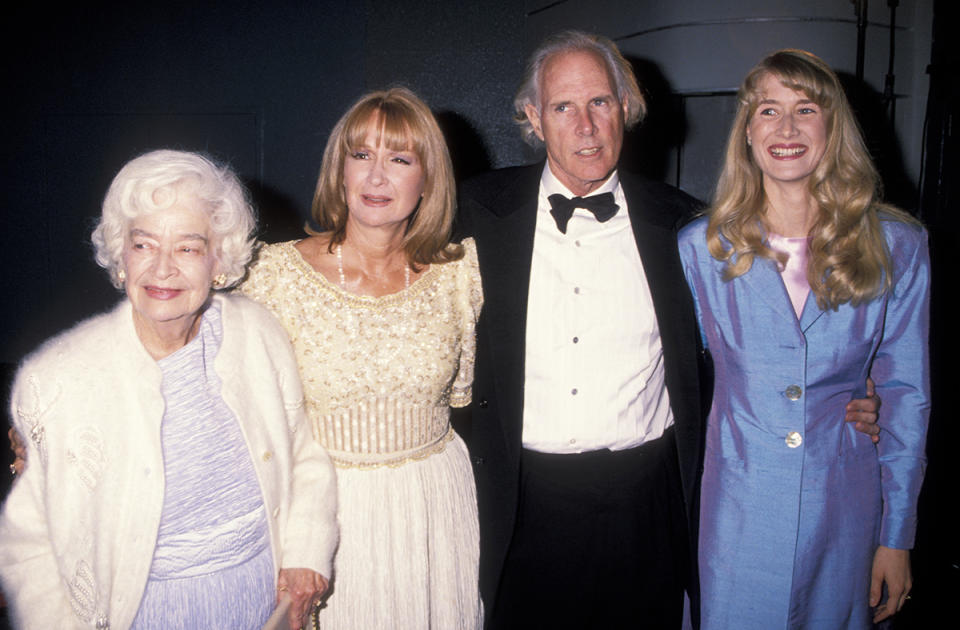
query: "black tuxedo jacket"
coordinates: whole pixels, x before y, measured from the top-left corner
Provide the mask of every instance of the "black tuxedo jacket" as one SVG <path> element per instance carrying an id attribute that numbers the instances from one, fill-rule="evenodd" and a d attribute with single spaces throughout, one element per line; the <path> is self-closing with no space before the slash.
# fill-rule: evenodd
<path id="1" fill-rule="evenodd" d="M 540 178 L 543 167 L 543 163 L 532 166 L 497 170 L 469 180 L 461 186 L 458 217 L 460 233 L 475 238 L 485 300 L 477 327 L 477 350 L 471 421 L 464 437 L 468 443 L 477 483 L 481 537 L 481 591 L 490 612 L 514 526 L 518 500 L 523 406 L 528 292 Z M 696 200 L 672 187 L 620 172 L 620 181 L 629 209 L 630 219 L 651 292 L 663 346 L 666 383 L 673 412 L 684 496 L 691 532 L 695 532 L 698 513 L 697 494 L 702 463 L 703 424 L 698 370 L 699 338 L 692 301 L 683 273 L 676 243 L 677 227 L 701 206 Z"/>

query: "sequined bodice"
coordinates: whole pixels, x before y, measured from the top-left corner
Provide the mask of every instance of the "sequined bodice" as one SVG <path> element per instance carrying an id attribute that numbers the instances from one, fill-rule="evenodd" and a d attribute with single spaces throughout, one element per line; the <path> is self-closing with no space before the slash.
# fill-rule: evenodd
<path id="1" fill-rule="evenodd" d="M 338 462 L 377 464 L 398 462 L 424 454 L 424 448 L 444 441 L 449 429 L 449 406 L 468 405 L 473 374 L 474 328 L 482 299 L 475 247 L 470 239 L 464 242 L 465 258 L 455 262 L 431 265 L 410 287 L 383 297 L 356 296 L 331 283 L 305 260 L 291 242 L 264 246 L 240 291 L 268 307 L 286 328 L 295 349 L 304 387 L 307 405 L 316 437 Z"/>

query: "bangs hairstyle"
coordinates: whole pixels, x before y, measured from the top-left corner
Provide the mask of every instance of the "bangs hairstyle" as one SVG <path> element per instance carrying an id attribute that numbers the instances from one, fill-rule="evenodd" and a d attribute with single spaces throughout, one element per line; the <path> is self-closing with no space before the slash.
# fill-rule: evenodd
<path id="1" fill-rule="evenodd" d="M 327 143 L 312 204 L 312 217 L 321 230 L 329 233 L 328 251 L 345 240 L 348 212 L 344 188 L 344 165 L 347 157 L 364 145 L 369 131 L 374 131 L 376 143 L 392 151 L 411 151 L 416 154 L 424 173 L 423 196 L 408 221 L 402 244 L 410 265 L 441 263 L 459 259 L 464 254 L 461 246 L 450 242 L 456 204 L 453 168 L 443 135 L 431 111 L 414 93 L 404 87 L 396 87 L 386 90 L 369 93 L 356 102 L 336 124 Z M 307 226 L 307 233 L 318 234 Z"/>
<path id="2" fill-rule="evenodd" d="M 193 204 L 207 216 L 213 237 L 212 250 L 227 281 L 217 289 L 234 286 L 244 275 L 253 251 L 256 218 L 243 185 L 230 169 L 196 153 L 170 150 L 158 150 L 141 155 L 125 164 L 114 178 L 105 196 L 100 220 L 92 234 L 96 262 L 107 270 L 114 286 L 119 288 L 123 285 L 117 274 L 121 268 L 124 245 L 131 222 L 140 215 L 165 211 L 176 205 L 178 201 Z"/>
<path id="3" fill-rule="evenodd" d="M 826 133 L 826 146 L 823 156 L 808 179 L 808 188 L 820 211 L 809 233 L 809 257 L 807 279 L 820 309 L 834 309 L 846 302 L 856 305 L 880 295 L 892 286 L 891 261 L 880 224 L 879 212 L 895 220 L 916 223 L 909 215 L 881 202 L 880 181 L 838 77 L 820 58 L 807 51 L 788 49 L 770 54 L 748 73 L 738 92 L 738 109 L 730 132 L 710 214 L 707 235 L 708 249 L 715 259 L 727 262 L 724 274 L 727 281 L 742 275 L 751 268 L 755 256 L 783 262 L 784 257 L 767 247 L 763 217 L 766 201 L 762 172 L 754 160 L 747 138 L 746 129 L 764 96 L 759 87 L 765 77 L 774 76 L 786 87 L 802 93 L 822 110 Z"/>
<path id="4" fill-rule="evenodd" d="M 520 128 L 524 141 L 535 148 L 543 147 L 543 141 L 537 136 L 525 111 L 527 105 L 533 105 L 538 112 L 542 111 L 540 90 L 543 68 L 552 56 L 568 52 L 580 51 L 593 53 L 601 59 L 613 84 L 612 86 L 621 105 L 626 104 L 625 127 L 629 130 L 641 121 L 646 113 L 646 104 L 631 65 L 622 55 L 614 43 L 606 37 L 576 30 L 566 30 L 550 36 L 532 53 L 527 64 L 521 84 L 514 98 L 514 121 Z"/>

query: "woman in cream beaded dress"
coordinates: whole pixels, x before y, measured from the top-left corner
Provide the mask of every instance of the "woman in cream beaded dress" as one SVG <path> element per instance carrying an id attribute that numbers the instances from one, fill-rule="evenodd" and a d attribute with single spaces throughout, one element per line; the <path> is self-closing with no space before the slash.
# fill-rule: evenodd
<path id="1" fill-rule="evenodd" d="M 330 595 L 317 620 L 323 628 L 480 628 L 483 620 L 478 590 L 478 530 L 474 480 L 465 445 L 449 425 L 450 408 L 468 405 L 473 371 L 474 327 L 482 299 L 475 247 L 470 239 L 459 245 L 449 242 L 455 199 L 451 164 L 441 132 L 427 106 L 407 89 L 397 88 L 364 96 L 337 122 L 326 148 L 313 204 L 313 217 L 324 231 L 299 241 L 264 246 L 241 291 L 271 309 L 287 330 L 296 351 L 315 438 L 326 447 L 337 467 L 341 534 Z"/>

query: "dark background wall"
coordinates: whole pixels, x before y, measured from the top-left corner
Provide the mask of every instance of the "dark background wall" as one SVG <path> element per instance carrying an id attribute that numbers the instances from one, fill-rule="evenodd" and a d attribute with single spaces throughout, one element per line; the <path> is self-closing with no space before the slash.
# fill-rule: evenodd
<path id="1" fill-rule="evenodd" d="M 0 119 L 5 125 L 0 158 L 0 292 L 0 363 L 10 366 L 48 336 L 115 302 L 118 296 L 92 260 L 89 236 L 109 181 L 124 162 L 147 149 L 167 147 L 206 151 L 232 164 L 249 185 L 261 215 L 261 234 L 269 242 L 301 235 L 327 134 L 339 116 L 362 92 L 400 82 L 413 88 L 432 106 L 448 136 L 458 176 L 538 159 L 519 139 L 510 120 L 512 96 L 526 55 L 548 33 L 573 26 L 612 37 L 635 65 L 651 99 L 649 122 L 628 138 L 623 162 L 708 199 L 739 82 L 751 65 L 773 49 L 795 45 L 818 53 L 846 77 L 891 197 L 927 220 L 935 246 L 935 262 L 956 249 L 955 202 L 956 142 L 950 131 L 956 112 L 955 65 L 937 82 L 936 46 L 944 60 L 958 48 L 946 33 L 952 0 L 810 0 L 802 4 L 785 0 L 327 0 L 311 2 L 267 2 L 100 3 L 54 10 L 44 3 L 10 8 L 0 26 Z M 951 514 L 956 476 L 946 452 L 959 436 L 951 421 L 938 422 L 935 402 L 928 481 L 922 504 L 916 596 L 897 627 L 925 627 L 944 594 L 959 592 L 956 520 Z M 955 336 L 945 325 L 935 328 L 935 385 L 948 391 Z M 857 4 L 867 5 L 862 82 L 856 75 Z M 895 53 L 891 99 L 882 99 L 891 49 Z M 935 295 L 935 326 L 946 308 Z M 937 263 L 938 278 L 950 278 L 946 263 Z"/>
<path id="2" fill-rule="evenodd" d="M 104 3 L 53 11 L 40 4 L 17 7 L 0 28 L 2 82 L 6 96 L 0 103 L 0 114 L 6 126 L 2 156 L 0 290 L 7 304 L 0 313 L 0 362 L 14 362 L 48 336 L 84 315 L 101 310 L 117 298 L 90 257 L 89 233 L 110 179 L 123 163 L 140 152 L 162 146 L 206 151 L 231 163 L 249 184 L 262 216 L 262 235 L 269 241 L 297 236 L 307 211 L 328 131 L 350 102 L 367 90 L 402 82 L 421 94 L 437 113 L 447 133 L 459 176 L 537 159 L 519 139 L 510 120 L 512 94 L 520 78 L 524 57 L 546 34 L 571 26 L 596 31 L 613 38 L 636 66 L 651 99 L 648 123 L 630 136 L 623 162 L 704 199 L 709 198 L 740 78 L 764 54 L 778 47 L 797 46 L 814 50 L 851 80 L 866 97 L 863 120 L 878 121 L 868 135 L 877 147 L 888 188 L 901 205 L 916 209 L 931 44 L 932 0 L 902 1 L 896 28 L 896 109 L 888 125 L 879 98 L 889 55 L 890 13 L 882 0 L 869 3 L 864 82 L 853 81 L 857 38 L 855 3 L 843 0 L 813 0 L 801 6 L 784 0 L 687 0 L 683 2 L 620 0 L 461 0 L 328 0 L 317 2 L 278 2 L 136 3 Z"/>

